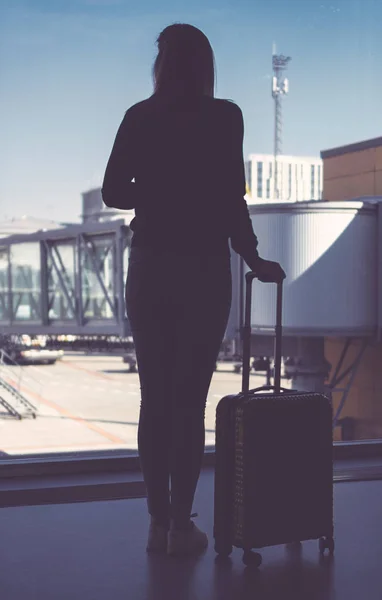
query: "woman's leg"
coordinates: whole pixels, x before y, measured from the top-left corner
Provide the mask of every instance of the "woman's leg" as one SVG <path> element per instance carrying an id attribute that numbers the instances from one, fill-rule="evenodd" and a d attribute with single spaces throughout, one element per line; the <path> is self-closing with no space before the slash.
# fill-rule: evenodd
<path id="1" fill-rule="evenodd" d="M 207 397 L 217 358 L 227 325 L 231 303 L 231 274 L 228 260 L 221 259 L 220 264 L 215 260 L 204 259 L 189 270 L 188 276 L 181 281 L 183 289 L 176 320 L 175 343 L 177 351 L 173 367 L 174 373 L 172 418 L 171 477 L 171 513 L 175 524 L 186 524 L 191 514 L 193 501 L 203 459 L 205 440 L 205 409 Z"/>
<path id="2" fill-rule="evenodd" d="M 204 423 L 205 405 L 216 360 L 227 324 L 231 301 L 231 278 L 229 258 L 183 258 L 173 255 L 165 259 L 148 252 L 135 252 L 130 259 L 126 290 L 126 305 L 135 345 L 141 386 L 141 404 L 138 435 L 138 444 L 141 466 L 147 491 L 149 512 L 158 521 L 167 523 L 171 515 L 179 524 L 189 518 L 203 457 L 205 436 Z M 171 506 L 169 498 L 169 480 L 171 472 Z"/>
<path id="3" fill-rule="evenodd" d="M 165 270 L 165 264 L 161 267 L 146 259 L 138 260 L 133 258 L 129 265 L 126 289 L 126 306 L 135 346 L 141 390 L 141 400 L 138 431 L 138 447 L 141 467 L 147 492 L 148 513 L 160 524 L 168 525 L 170 518 L 169 480 L 170 468 L 169 460 L 170 447 L 171 403 L 171 385 L 173 373 L 173 354 L 175 346 L 172 333 L 173 320 L 171 308 L 163 300 L 160 284 L 160 272 Z"/>

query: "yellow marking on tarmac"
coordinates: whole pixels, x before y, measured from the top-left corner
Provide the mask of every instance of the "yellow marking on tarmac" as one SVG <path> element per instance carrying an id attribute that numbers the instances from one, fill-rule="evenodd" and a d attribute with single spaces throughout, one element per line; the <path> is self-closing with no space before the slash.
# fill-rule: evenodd
<path id="1" fill-rule="evenodd" d="M 84 418 L 73 415 L 71 412 L 52 401 L 45 398 L 29 389 L 24 385 L 20 386 L 20 390 L 24 392 L 28 395 L 38 400 L 40 403 L 50 407 L 57 411 L 61 415 L 66 417 L 83 425 L 89 429 L 117 444 L 125 444 L 124 440 L 106 431 L 100 427 L 91 423 L 87 422 Z M 12 385 L 11 382 L 7 382 Z"/>
<path id="2" fill-rule="evenodd" d="M 63 361 L 62 364 L 66 366 L 68 366 L 76 370 L 82 371 L 94 376 L 98 377 L 102 379 L 110 380 L 114 380 L 114 378 L 107 375 L 106 374 L 95 371 L 82 367 L 73 364 L 69 362 Z"/>

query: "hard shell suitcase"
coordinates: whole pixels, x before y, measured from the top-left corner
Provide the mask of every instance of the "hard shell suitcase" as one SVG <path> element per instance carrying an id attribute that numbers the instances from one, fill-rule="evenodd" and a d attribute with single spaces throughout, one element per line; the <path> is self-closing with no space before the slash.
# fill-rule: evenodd
<path id="1" fill-rule="evenodd" d="M 246 300 L 243 339 L 243 380 L 241 393 L 224 397 L 219 402 L 216 409 L 215 471 L 214 494 L 214 528 L 215 552 L 226 557 L 231 554 L 233 546 L 244 549 L 243 562 L 255 566 L 261 565 L 261 555 L 251 550 L 274 545 L 296 543 L 306 540 L 319 539 L 319 550 L 322 555 L 326 549 L 334 553 L 333 526 L 333 460 L 332 407 L 329 399 L 324 395 L 281 388 L 282 283 L 277 284 L 277 303 L 274 369 L 274 385 L 249 390 L 250 318 L 253 280 L 256 276 L 253 272 L 246 273 Z"/>

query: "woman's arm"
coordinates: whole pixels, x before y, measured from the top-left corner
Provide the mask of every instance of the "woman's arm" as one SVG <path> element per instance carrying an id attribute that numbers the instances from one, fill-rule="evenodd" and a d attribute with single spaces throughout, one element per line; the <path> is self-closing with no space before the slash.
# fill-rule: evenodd
<path id="1" fill-rule="evenodd" d="M 255 272 L 259 280 L 263 282 L 269 282 L 280 283 L 286 276 L 286 275 L 279 263 L 260 258 L 257 251 L 258 241 L 253 229 L 247 205 L 244 196 L 246 192 L 245 179 L 245 174 L 242 149 L 244 132 L 244 126 L 242 112 L 238 106 L 234 105 L 235 117 L 231 122 L 232 127 L 231 132 L 231 151 L 230 156 L 232 163 L 231 167 L 233 171 L 231 180 L 233 186 L 231 192 L 233 200 L 231 207 L 231 243 L 233 250 L 240 254 L 251 270 Z"/>
<path id="2" fill-rule="evenodd" d="M 137 136 L 135 134 L 136 124 L 130 108 L 126 113 L 118 130 L 110 156 L 107 165 L 102 186 L 102 196 L 104 204 L 109 207 L 128 210 L 136 208 L 138 192 L 138 188 L 136 183 L 131 181 L 136 176 L 136 160 L 138 144 Z"/>
<path id="3" fill-rule="evenodd" d="M 258 240 L 254 232 L 246 201 L 244 197 L 246 193 L 245 171 L 244 167 L 243 154 L 244 123 L 241 109 L 237 105 L 232 103 L 231 108 L 232 112 L 230 121 L 229 142 L 230 146 L 229 153 L 231 163 L 228 167 L 228 175 L 230 179 L 230 193 L 232 200 L 230 200 L 230 214 L 231 218 L 230 229 L 230 233 L 231 245 L 234 251 L 241 255 L 244 260 L 251 269 L 254 269 L 259 257 L 257 250 Z"/>

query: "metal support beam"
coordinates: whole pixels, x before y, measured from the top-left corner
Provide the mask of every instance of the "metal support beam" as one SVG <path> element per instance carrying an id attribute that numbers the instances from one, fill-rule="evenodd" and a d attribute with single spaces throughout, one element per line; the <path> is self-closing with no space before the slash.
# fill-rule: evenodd
<path id="1" fill-rule="evenodd" d="M 66 280 L 66 282 L 63 277 L 63 281 L 65 282 L 65 286 L 68 291 L 68 294 L 70 291 L 72 301 L 74 307 L 75 296 L 75 292 L 71 284 L 72 283 L 67 273 L 67 270 L 63 261 L 60 253 L 56 245 L 52 245 L 52 252 L 54 252 L 59 263 L 61 269 L 61 273 L 65 276 Z"/>
<path id="2" fill-rule="evenodd" d="M 49 280 L 48 261 L 48 257 L 46 247 L 44 242 L 40 242 L 40 281 L 41 293 L 40 297 L 41 315 L 41 321 L 44 326 L 47 326 L 49 322 L 49 308 L 48 285 Z"/>
<path id="3" fill-rule="evenodd" d="M 84 235 L 80 235 L 84 243 L 85 252 L 87 253 L 90 259 L 96 276 L 103 292 L 105 298 L 108 303 L 114 317 L 116 316 L 116 312 L 115 307 L 110 298 L 108 291 L 105 286 L 104 282 L 100 276 L 98 266 L 96 263 L 94 255 L 95 254 L 94 245 L 92 241 L 89 237 L 85 237 Z M 87 245 L 90 244 L 90 247 Z"/>
<path id="4" fill-rule="evenodd" d="M 51 245 L 47 242 L 43 242 L 45 243 L 48 255 L 51 261 L 60 283 L 61 289 L 68 303 L 68 305 L 72 312 L 74 317 L 76 311 L 72 299 L 67 290 L 66 285 L 61 272 L 56 262 Z"/>
<path id="5" fill-rule="evenodd" d="M 347 339 L 341 352 L 340 358 L 337 364 L 329 386 L 333 388 L 338 384 L 337 378 L 344 361 L 352 341 L 352 338 L 347 338 Z"/>
<path id="6" fill-rule="evenodd" d="M 82 249 L 81 238 L 78 234 L 76 237 L 76 250 L 75 273 L 75 285 L 76 307 L 76 318 L 77 324 L 80 328 L 85 324 L 84 311 L 83 301 L 82 286 Z"/>
<path id="7" fill-rule="evenodd" d="M 8 306 L 9 320 L 10 324 L 12 324 L 14 319 L 13 302 L 12 282 L 11 259 L 11 246 L 8 246 L 8 301 Z"/>
<path id="8" fill-rule="evenodd" d="M 116 308 L 119 322 L 124 324 L 124 335 L 129 335 L 128 326 L 128 322 L 125 311 L 125 291 L 124 270 L 125 249 L 129 242 L 128 233 L 128 228 L 121 228 L 117 233 L 116 237 L 114 271 L 113 269 L 114 277 L 114 283 L 116 292 L 117 306 Z"/>
<path id="9" fill-rule="evenodd" d="M 341 376 L 337 376 L 337 377 L 333 383 L 329 384 L 329 387 L 333 386 L 331 390 L 332 392 L 341 391 L 342 393 L 342 397 L 333 420 L 333 429 L 337 426 L 338 420 L 340 416 L 350 391 L 351 387 L 353 383 L 361 361 L 365 351 L 368 345 L 368 340 L 364 339 L 361 345 L 360 349 L 356 358 L 353 362 L 351 366 L 346 369 Z M 341 381 L 350 372 L 350 377 L 348 382 L 345 388 L 339 389 L 335 387 L 337 383 Z"/>

